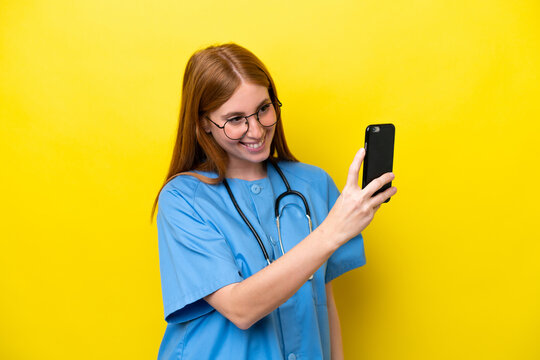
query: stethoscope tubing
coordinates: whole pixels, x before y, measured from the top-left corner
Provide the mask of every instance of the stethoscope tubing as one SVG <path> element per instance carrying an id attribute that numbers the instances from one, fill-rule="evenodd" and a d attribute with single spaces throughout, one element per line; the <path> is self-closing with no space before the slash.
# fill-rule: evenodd
<path id="1" fill-rule="evenodd" d="M 268 264 L 269 266 L 270 264 L 270 258 L 263 244 L 261 239 L 256 231 L 243 212 L 240 208 L 234 196 L 226 179 L 224 179 L 223 182 L 230 197 L 237 211 L 240 215 L 255 237 L 258 242 L 259 245 Z"/>
<path id="2" fill-rule="evenodd" d="M 292 190 L 285 176 L 282 171 L 276 163 L 269 161 L 276 170 L 284 183 L 286 187 L 286 191 L 278 196 L 275 202 L 275 217 L 278 230 L 278 236 L 282 255 L 285 254 L 280 227 L 280 220 L 279 206 L 282 199 L 287 196 L 292 195 L 300 197 L 304 205 L 306 213 L 306 217 L 308 220 L 310 234 L 312 231 L 312 225 L 310 209 L 306 198 L 299 191 Z M 260 237 L 239 206 L 226 179 L 224 179 L 223 183 L 232 201 L 235 208 L 256 239 L 269 266 L 271 263 L 270 258 Z M 311 275 L 310 280 L 314 277 Z"/>

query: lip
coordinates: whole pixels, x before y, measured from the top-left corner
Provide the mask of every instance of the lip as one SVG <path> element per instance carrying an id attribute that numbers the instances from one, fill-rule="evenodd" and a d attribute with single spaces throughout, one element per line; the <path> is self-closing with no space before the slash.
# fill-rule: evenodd
<path id="1" fill-rule="evenodd" d="M 245 143 L 241 142 L 240 143 L 244 149 L 245 149 L 251 153 L 258 153 L 262 151 L 264 151 L 266 142 L 266 136 L 262 138 L 262 144 L 257 148 L 256 149 L 248 147 Z M 251 142 L 248 144 L 255 144 L 259 142 L 257 142 Z"/>

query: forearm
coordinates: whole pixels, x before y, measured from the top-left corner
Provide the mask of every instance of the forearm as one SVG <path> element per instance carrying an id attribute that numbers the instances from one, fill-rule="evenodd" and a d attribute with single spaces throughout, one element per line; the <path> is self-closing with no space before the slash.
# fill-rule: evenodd
<path id="1" fill-rule="evenodd" d="M 239 283 L 229 285 L 206 297 L 207 301 L 225 316 L 241 328 L 246 329 L 259 320 L 274 310 L 290 298 L 307 281 L 310 276 L 316 272 L 338 247 L 339 242 L 334 239 L 332 235 L 326 232 L 324 227 L 320 226 L 292 249 L 265 268 Z"/>
<path id="2" fill-rule="evenodd" d="M 331 282 L 326 285 L 327 300 L 327 304 L 329 320 L 330 335 L 331 349 L 331 360 L 343 360 L 344 358 L 340 322 L 336 304 L 333 296 L 333 292 Z"/>

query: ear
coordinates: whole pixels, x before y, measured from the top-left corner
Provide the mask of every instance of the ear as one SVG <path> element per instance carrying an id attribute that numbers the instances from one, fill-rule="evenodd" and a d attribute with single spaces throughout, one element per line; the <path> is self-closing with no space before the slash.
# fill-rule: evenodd
<path id="1" fill-rule="evenodd" d="M 208 134 L 211 132 L 211 126 L 210 121 L 209 121 L 204 117 L 202 117 L 201 120 L 201 126 L 204 131 Z"/>

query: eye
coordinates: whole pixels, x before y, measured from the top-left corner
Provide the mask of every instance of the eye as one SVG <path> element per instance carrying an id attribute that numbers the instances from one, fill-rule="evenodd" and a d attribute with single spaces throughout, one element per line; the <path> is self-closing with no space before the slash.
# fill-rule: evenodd
<path id="1" fill-rule="evenodd" d="M 238 116 L 236 117 L 234 117 L 227 120 L 227 122 L 229 122 L 233 124 L 238 124 L 245 118 Z"/>
<path id="2" fill-rule="evenodd" d="M 271 105 L 271 103 L 269 103 L 264 105 L 259 109 L 259 113 L 263 114 L 267 112 L 269 109 Z"/>

